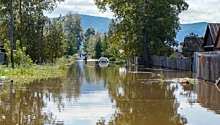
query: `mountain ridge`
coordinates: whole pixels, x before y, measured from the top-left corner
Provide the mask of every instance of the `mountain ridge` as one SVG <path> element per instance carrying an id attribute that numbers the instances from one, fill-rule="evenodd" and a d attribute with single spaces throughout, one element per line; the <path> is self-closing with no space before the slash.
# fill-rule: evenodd
<path id="1" fill-rule="evenodd" d="M 111 19 L 106 17 L 92 16 L 91 15 L 79 14 L 81 18 L 81 23 L 84 30 L 85 32 L 87 28 L 92 27 L 96 30 L 95 31 L 103 33 L 104 32 L 108 32 L 108 27 L 111 21 Z M 193 33 L 199 36 L 204 36 L 206 30 L 207 24 L 207 22 L 195 22 L 197 23 L 180 24 L 181 29 L 177 32 L 176 39 L 179 43 L 183 42 L 185 37 L 191 33 Z"/>

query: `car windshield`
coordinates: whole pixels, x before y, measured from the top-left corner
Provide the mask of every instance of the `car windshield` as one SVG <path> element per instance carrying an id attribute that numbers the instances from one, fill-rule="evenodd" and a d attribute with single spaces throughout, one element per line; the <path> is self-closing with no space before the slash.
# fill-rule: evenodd
<path id="1" fill-rule="evenodd" d="M 101 58 L 100 57 L 99 62 L 108 62 L 108 59 L 106 58 Z"/>

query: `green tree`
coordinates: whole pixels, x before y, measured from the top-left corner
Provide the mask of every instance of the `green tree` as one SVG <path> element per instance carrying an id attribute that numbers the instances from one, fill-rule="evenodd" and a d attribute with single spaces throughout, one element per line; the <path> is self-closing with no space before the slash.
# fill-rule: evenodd
<path id="1" fill-rule="evenodd" d="M 84 38 L 83 37 L 83 29 L 81 25 L 81 16 L 80 18 L 79 14 L 75 13 L 77 14 L 72 14 L 72 12 L 68 12 L 66 16 L 65 25 L 65 29 L 67 34 L 74 34 L 76 37 L 76 49 L 77 51 L 81 49 L 80 48 L 82 42 Z"/>
<path id="2" fill-rule="evenodd" d="M 32 60 L 29 55 L 26 55 L 25 50 L 26 52 L 26 47 L 24 47 L 20 48 L 20 42 L 21 41 L 17 40 L 15 46 L 17 49 L 13 51 L 14 61 L 15 65 L 18 66 L 26 67 L 32 65 L 33 61 L 32 63 Z M 5 43 L 4 46 L 4 47 L 6 51 L 6 56 L 7 56 L 6 60 L 6 64 L 10 64 L 11 62 L 10 58 L 11 54 L 10 47 L 10 43 L 9 41 Z"/>
<path id="3" fill-rule="evenodd" d="M 129 57 L 138 53 L 144 56 L 144 64 L 149 67 L 149 62 L 148 57 L 150 49 L 159 49 L 157 48 L 153 48 L 152 44 L 156 44 L 173 46 L 177 45 L 174 39 L 179 28 L 179 19 L 177 15 L 188 8 L 188 4 L 183 0 L 171 0 L 173 1 L 167 0 L 129 0 L 125 1 L 113 0 L 109 1 L 103 0 L 95 0 L 95 3 L 100 10 L 105 12 L 107 5 L 114 14 L 116 22 L 119 22 L 112 25 L 116 28 L 113 33 L 116 35 L 112 36 L 122 40 L 114 42 L 121 42 L 122 46 L 120 48 L 126 53 L 125 55 Z"/>
<path id="4" fill-rule="evenodd" d="M 102 47 L 101 46 L 102 50 L 101 56 L 102 55 L 104 57 L 109 57 L 109 53 L 110 55 L 108 47 L 109 49 L 110 46 L 109 41 L 108 43 L 108 38 L 107 33 L 104 33 L 104 37 L 103 35 L 101 45 Z"/>
<path id="5" fill-rule="evenodd" d="M 38 59 L 39 43 L 42 32 L 41 28 L 44 23 L 44 20 L 47 18 L 42 14 L 46 11 L 51 12 L 56 8 L 59 3 L 65 1 L 63 0 L 13 0 L 13 7 L 14 27 L 14 41 L 19 40 L 20 40 L 20 48 L 25 47 L 26 47 L 26 53 L 30 55 L 33 60 L 35 61 Z M 1 33 L 0 41 L 4 43 L 10 39 L 9 32 L 10 17 L 8 9 L 9 9 L 9 0 L 1 0 L 0 3 L 0 35 Z"/>
<path id="6" fill-rule="evenodd" d="M 89 27 L 84 34 L 85 39 L 83 43 L 83 49 L 85 52 L 89 52 L 87 50 L 89 44 L 90 38 L 90 37 L 95 35 L 95 31 L 94 28 L 90 27 Z"/>
<path id="7" fill-rule="evenodd" d="M 101 56 L 102 50 L 101 41 L 101 37 L 100 34 L 96 40 L 95 51 L 95 58 L 100 58 Z"/>
<path id="8" fill-rule="evenodd" d="M 102 37 L 100 33 L 96 32 L 95 35 L 90 37 L 88 46 L 87 51 L 88 51 L 88 55 L 93 58 L 99 58 L 101 55 L 101 37 Z"/>
<path id="9" fill-rule="evenodd" d="M 96 41 L 95 36 L 92 36 L 89 40 L 87 51 L 88 52 L 88 56 L 93 58 L 94 56 L 95 58 L 95 48 L 96 42 L 95 44 Z"/>
<path id="10" fill-rule="evenodd" d="M 50 25 L 48 25 L 47 29 L 50 29 L 45 33 L 45 37 L 43 45 L 43 58 L 47 60 L 45 61 L 53 62 L 54 60 L 63 56 L 67 49 L 67 44 L 69 42 L 64 39 L 64 32 L 63 21 L 60 16 L 59 18 L 56 18 L 51 21 Z"/>
<path id="11" fill-rule="evenodd" d="M 186 57 L 192 57 L 195 51 L 196 52 L 200 52 L 204 51 L 202 47 L 203 42 L 203 38 L 202 37 L 198 37 L 198 35 L 193 34 L 195 33 L 191 33 L 187 36 L 186 36 L 183 43 L 181 43 L 182 47 L 182 54 Z"/>
<path id="12" fill-rule="evenodd" d="M 69 55 L 75 55 L 73 54 L 77 53 L 77 42 L 76 35 L 74 34 L 68 34 L 64 37 L 66 37 L 66 40 L 68 45 L 66 54 Z"/>

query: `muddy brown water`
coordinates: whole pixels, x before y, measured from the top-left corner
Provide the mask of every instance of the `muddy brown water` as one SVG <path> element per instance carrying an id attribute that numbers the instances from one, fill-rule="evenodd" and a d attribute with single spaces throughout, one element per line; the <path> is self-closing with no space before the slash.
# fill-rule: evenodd
<path id="1" fill-rule="evenodd" d="M 158 76 L 152 74 L 157 74 L 161 72 L 160 70 L 149 70 L 136 68 L 114 67 L 99 67 L 96 61 L 88 61 L 86 65 L 83 61 L 77 61 L 77 63 L 70 67 L 68 75 L 64 78 L 44 80 L 39 80 L 29 84 L 24 87 L 19 87 L 14 84 L 11 92 L 4 92 L 8 86 L 0 88 L 0 124 L 3 125 L 216 125 L 219 123 L 220 115 L 220 92 L 214 84 L 200 81 L 196 84 L 183 85 L 183 84 L 176 82 L 162 83 L 156 80 Z M 190 77 L 195 76 L 189 72 L 162 71 L 166 79 Z"/>

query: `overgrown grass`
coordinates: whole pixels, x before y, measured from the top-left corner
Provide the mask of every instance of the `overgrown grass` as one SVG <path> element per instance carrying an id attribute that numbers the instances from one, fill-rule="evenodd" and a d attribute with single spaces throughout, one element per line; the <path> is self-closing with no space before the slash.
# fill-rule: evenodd
<path id="1" fill-rule="evenodd" d="M 39 65 L 33 65 L 29 67 L 24 67 L 20 66 L 13 69 L 5 66 L 1 66 L 0 69 L 0 82 L 9 82 L 13 79 L 14 83 L 22 84 L 29 83 L 35 80 L 42 79 L 55 78 L 59 77 L 66 76 L 68 71 L 69 65 L 73 64 L 74 63 L 74 59 L 71 57 L 69 58 L 62 58 L 57 60 L 56 63 L 51 64 Z"/>

